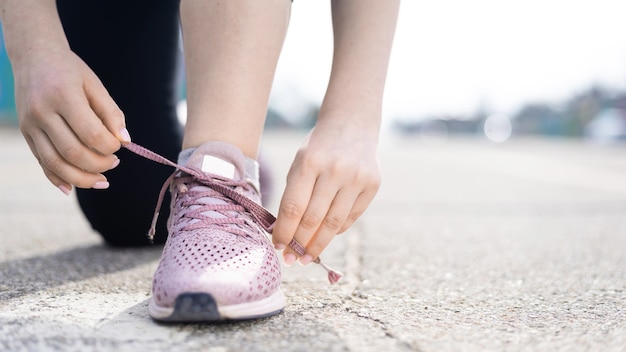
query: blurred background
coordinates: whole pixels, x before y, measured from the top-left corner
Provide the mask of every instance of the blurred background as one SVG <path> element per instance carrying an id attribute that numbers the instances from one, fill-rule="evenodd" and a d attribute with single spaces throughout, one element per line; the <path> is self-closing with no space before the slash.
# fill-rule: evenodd
<path id="1" fill-rule="evenodd" d="M 405 0 L 402 4 L 388 78 L 383 119 L 385 133 L 398 133 L 428 140 L 443 140 L 456 135 L 485 137 L 499 143 L 520 135 L 562 136 L 587 139 L 603 143 L 626 141 L 626 33 L 622 18 L 626 5 L 622 0 L 529 0 L 522 2 L 487 0 L 466 1 L 458 0 L 423 1 Z M 332 56 L 332 32 L 329 1 L 298 0 L 294 4 L 290 28 L 276 76 L 267 122 L 268 128 L 308 128 L 312 126 L 328 80 Z M 0 44 L 0 124 L 15 125 L 16 121 L 10 65 L 3 48 Z M 184 100 L 180 105 L 181 116 L 185 113 Z"/>
<path id="2" fill-rule="evenodd" d="M 626 137 L 626 35 L 621 16 L 626 8 L 626 3 L 618 0 L 532 0 L 521 2 L 490 0 L 465 1 L 459 0 L 424 1 L 407 0 L 402 2 L 387 84 L 384 112 L 385 131 L 413 135 L 426 140 L 444 139 L 458 134 L 484 136 L 499 143 L 517 135 L 563 136 L 590 139 L 601 142 L 621 141 Z M 276 82 L 272 107 L 279 115 L 301 121 L 310 116 L 302 101 L 308 101 L 313 108 L 321 101 L 328 75 L 332 50 L 332 34 L 326 1 L 301 1 L 294 3 L 292 21 Z"/>

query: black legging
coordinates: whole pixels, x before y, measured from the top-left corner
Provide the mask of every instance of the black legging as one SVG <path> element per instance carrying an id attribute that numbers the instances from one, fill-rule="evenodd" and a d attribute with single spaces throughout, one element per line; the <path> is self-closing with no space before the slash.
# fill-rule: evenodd
<path id="1" fill-rule="evenodd" d="M 94 71 L 125 114 L 127 126 L 133 140 L 172 160 L 176 160 L 181 147 L 182 129 L 176 117 L 176 106 L 180 84 L 179 65 L 179 0 L 58 0 L 57 4 L 62 23 L 71 47 Z M 111 187 L 107 190 L 77 189 L 77 195 L 81 209 L 94 229 L 102 235 L 107 243 L 117 246 L 140 246 L 148 243 L 146 234 L 151 222 L 158 193 L 165 179 L 172 173 L 173 169 L 141 158 L 125 150 L 120 150 L 118 154 L 121 162 L 117 168 L 106 173 Z M 162 207 L 155 242 L 164 242 L 166 235 L 166 220 L 169 214 L 169 194 Z"/>

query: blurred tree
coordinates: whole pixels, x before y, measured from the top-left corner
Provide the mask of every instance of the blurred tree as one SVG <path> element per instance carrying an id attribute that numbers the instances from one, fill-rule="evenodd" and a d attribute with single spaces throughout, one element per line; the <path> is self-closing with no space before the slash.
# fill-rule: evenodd
<path id="1" fill-rule="evenodd" d="M 533 103 L 535 104 L 528 104 L 521 108 L 519 112 L 513 118 L 514 124 L 513 128 L 516 134 L 535 134 L 558 135 L 562 125 L 562 114 L 552 106 L 547 104 Z"/>

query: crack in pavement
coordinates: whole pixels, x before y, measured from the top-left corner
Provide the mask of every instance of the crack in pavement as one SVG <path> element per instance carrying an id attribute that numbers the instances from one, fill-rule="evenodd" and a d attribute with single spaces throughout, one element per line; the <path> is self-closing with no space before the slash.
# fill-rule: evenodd
<path id="1" fill-rule="evenodd" d="M 359 298 L 359 288 L 363 281 L 361 275 L 361 271 L 363 260 L 360 249 L 360 237 L 366 233 L 362 221 L 355 224 L 350 232 L 346 234 L 346 247 L 345 259 L 346 263 L 344 280 L 346 281 L 342 287 L 343 296 L 341 300 L 346 312 L 368 322 L 374 323 L 383 334 L 387 341 L 394 345 L 394 350 L 420 352 L 421 349 L 393 334 L 388 328 L 388 323 L 382 320 L 363 313 L 354 306 L 360 303 L 353 298 Z M 343 338 L 351 350 L 362 350 L 364 341 L 360 340 L 363 336 L 357 334 L 353 334 L 349 331 L 338 331 L 339 335 Z"/>

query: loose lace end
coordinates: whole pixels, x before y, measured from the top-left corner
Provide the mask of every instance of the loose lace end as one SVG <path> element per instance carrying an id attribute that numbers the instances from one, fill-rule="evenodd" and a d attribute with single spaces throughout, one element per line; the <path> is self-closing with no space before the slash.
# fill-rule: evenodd
<path id="1" fill-rule="evenodd" d="M 334 270 L 322 262 L 321 261 L 318 256 L 314 262 L 314 263 L 318 264 L 327 271 L 328 275 L 328 279 L 331 285 L 336 283 L 340 281 L 344 274 L 338 271 Z"/>
<path id="2" fill-rule="evenodd" d="M 336 271 L 329 271 L 328 274 L 328 278 L 331 285 L 334 284 L 335 284 L 340 281 L 343 276 L 344 275 L 340 272 Z"/>
<path id="3" fill-rule="evenodd" d="M 151 245 L 152 244 L 154 243 L 155 230 L 154 228 L 150 228 L 147 234 L 148 239 Z"/>
<path id="4" fill-rule="evenodd" d="M 321 262 L 321 260 L 318 256 L 313 262 L 323 267 L 328 273 L 328 277 L 330 284 L 334 284 L 338 282 L 343 276 L 341 272 L 333 270 L 325 264 Z M 288 245 L 302 257 L 306 251 L 304 247 L 294 238 Z"/>
<path id="5" fill-rule="evenodd" d="M 151 226 L 148 232 L 147 236 L 151 244 L 155 243 L 154 242 L 154 238 L 156 231 L 156 226 L 159 214 L 159 212 L 156 212 L 153 218 Z"/>

